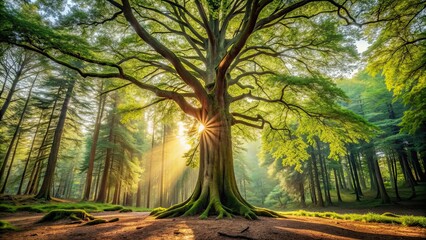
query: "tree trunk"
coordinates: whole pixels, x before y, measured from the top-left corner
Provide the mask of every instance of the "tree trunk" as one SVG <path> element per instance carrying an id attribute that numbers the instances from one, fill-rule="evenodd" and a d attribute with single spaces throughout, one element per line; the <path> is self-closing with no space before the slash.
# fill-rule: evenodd
<path id="1" fill-rule="evenodd" d="M 339 166 L 338 171 L 339 183 L 342 188 L 347 190 L 348 189 L 345 179 L 343 168 L 342 160 L 339 156 Z"/>
<path id="2" fill-rule="evenodd" d="M 12 100 L 12 97 L 15 92 L 16 87 L 18 83 L 21 78 L 22 73 L 26 64 L 24 60 L 24 64 L 23 62 L 18 69 L 12 82 L 12 84 L 7 96 L 0 110 L 0 122 L 1 122 Z"/>
<path id="3" fill-rule="evenodd" d="M 107 185 L 111 163 L 112 155 L 112 148 L 108 147 L 107 150 L 103 172 L 102 177 L 96 202 L 104 203 L 106 201 Z M 114 139 L 114 127 L 116 115 L 115 113 L 116 107 L 116 102 L 114 99 L 114 105 L 112 110 L 111 113 L 110 127 L 109 131 L 108 142 L 112 143 Z"/>
<path id="4" fill-rule="evenodd" d="M 340 203 L 342 202 L 340 191 L 340 189 L 338 179 L 337 172 L 335 168 L 333 168 L 333 170 L 335 181 L 337 196 L 339 204 Z"/>
<path id="5" fill-rule="evenodd" d="M 46 169 L 46 171 L 41 188 L 35 198 L 50 200 L 51 198 L 51 189 L 58 155 L 62 136 L 63 131 L 67 114 L 69 103 L 71 99 L 73 90 L 75 85 L 75 80 L 71 80 L 69 84 L 61 110 L 58 122 L 56 127 L 50 152 Z"/>
<path id="6" fill-rule="evenodd" d="M 164 207 L 164 167 L 165 156 L 166 134 L 166 126 L 167 125 L 163 124 L 162 144 L 161 163 L 160 183 L 159 198 L 160 206 Z"/>
<path id="7" fill-rule="evenodd" d="M 312 147 L 312 152 L 311 156 L 313 169 L 314 175 L 314 179 L 316 190 L 317 200 L 317 204 L 322 207 L 324 207 L 324 201 L 322 195 L 320 183 L 318 169 L 317 164 L 316 157 L 314 153 L 314 149 Z"/>
<path id="8" fill-rule="evenodd" d="M 375 176 L 376 174 L 374 164 L 375 154 L 376 154 L 374 149 L 373 146 L 369 146 L 366 150 L 365 152 L 365 156 L 367 163 L 369 176 L 370 182 L 370 189 L 373 191 L 377 191 L 377 193 L 379 193 L 378 184 Z"/>
<path id="9" fill-rule="evenodd" d="M 325 200 L 327 205 L 332 205 L 332 203 L 329 189 L 329 185 L 328 172 L 326 167 L 325 160 L 322 155 L 320 143 L 318 139 L 316 139 L 316 142 L 318 154 L 318 158 L 320 165 L 321 172 L 323 183 L 324 190 L 324 194 Z"/>
<path id="10" fill-rule="evenodd" d="M 406 151 L 399 151 L 398 153 L 399 159 L 403 173 L 407 182 L 410 187 L 412 193 L 409 199 L 416 197 L 416 193 L 415 188 L 416 183 L 412 174 L 411 168 L 410 167 L 408 163 L 407 156 L 405 152 Z"/>
<path id="11" fill-rule="evenodd" d="M 309 179 L 309 183 L 311 196 L 311 200 L 312 204 L 317 205 L 317 200 L 315 192 L 315 187 L 313 174 L 312 165 L 312 161 L 310 160 L 308 160 Z"/>
<path id="12" fill-rule="evenodd" d="M 97 115 L 95 123 L 95 127 L 93 135 L 93 140 L 90 152 L 88 167 L 86 178 L 85 189 L 83 197 L 83 201 L 85 201 L 89 200 L 92 184 L 92 179 L 94 164 L 96 154 L 97 144 L 103 114 L 106 96 L 102 95 L 99 101 Z M 102 85 L 101 87 L 101 92 L 102 90 Z"/>
<path id="13" fill-rule="evenodd" d="M 392 182 L 393 187 L 395 191 L 396 199 L 397 201 L 401 201 L 401 197 L 400 197 L 398 188 L 397 171 L 397 167 L 396 160 L 394 154 L 391 155 L 393 155 L 392 158 L 388 158 L 388 160 L 390 163 L 391 171 L 390 171 Z"/>
<path id="14" fill-rule="evenodd" d="M 149 166 L 148 170 L 147 179 L 147 194 L 146 199 L 147 197 L 146 206 L 148 208 L 150 208 L 151 192 L 152 169 L 153 161 L 153 157 L 155 134 L 155 121 L 154 119 L 152 128 L 151 145 L 151 149 L 149 161 L 147 158 L 148 166 Z"/>
<path id="15" fill-rule="evenodd" d="M 25 179 L 25 177 L 27 170 L 29 162 L 30 162 L 31 156 L 36 139 L 37 135 L 40 125 L 41 121 L 43 117 L 43 111 L 41 111 L 38 123 L 37 124 L 33 139 L 32 140 L 30 149 L 26 160 L 23 172 L 21 178 L 17 193 L 17 195 L 20 195 L 22 190 L 23 183 Z"/>
<path id="16" fill-rule="evenodd" d="M 21 135 L 21 131 L 18 136 L 17 141 L 15 145 L 11 160 L 11 162 L 7 172 L 5 178 L 3 185 L 0 191 L 0 194 L 4 194 L 6 189 L 7 182 L 10 175 L 11 170 L 13 165 L 16 154 L 17 149 L 19 144 L 19 142 Z"/>
<path id="17" fill-rule="evenodd" d="M 27 99 L 26 98 L 25 104 L 20 115 L 20 117 L 15 129 L 14 133 L 5 156 L 4 159 L 2 166 L 0 170 L 0 182 L 2 178 L 6 167 L 6 166 L 8 162 L 9 156 L 13 147 L 15 141 L 20 131 L 22 122 L 23 122 L 27 107 L 31 97 L 33 87 L 37 78 L 37 75 L 32 82 L 29 91 Z M 7 178 L 6 177 L 4 184 L 5 187 L 7 180 Z M 3 188 L 0 192 L 0 193 L 4 193 L 4 192 Z"/>
<path id="18" fill-rule="evenodd" d="M 358 152 L 358 154 L 356 154 L 355 159 L 356 169 L 358 170 L 359 176 L 360 186 L 361 184 L 361 189 L 367 189 L 366 184 L 363 168 L 361 160 L 361 156 Z"/>
<path id="19" fill-rule="evenodd" d="M 349 147 L 350 149 L 348 155 L 348 160 L 350 168 L 352 174 L 352 178 L 354 183 L 354 188 L 356 195 L 356 200 L 359 201 L 360 201 L 360 196 L 363 196 L 360 185 L 357 168 L 355 160 L 355 154 L 353 149 L 352 148 L 354 147 Z"/>
<path id="20" fill-rule="evenodd" d="M 409 151 L 410 155 L 410 159 L 412 163 L 414 169 L 417 177 L 417 181 L 425 182 L 426 180 L 426 175 L 423 171 L 421 167 L 417 153 L 413 148 L 410 148 Z"/>
<path id="21" fill-rule="evenodd" d="M 36 159 L 30 177 L 25 193 L 28 194 L 32 194 L 36 192 L 35 185 L 36 187 L 36 180 L 38 180 L 39 174 L 41 170 L 40 167 L 42 159 L 40 158 L 42 157 L 44 152 L 44 148 L 46 144 L 47 136 L 49 135 L 49 131 L 51 126 L 59 96 L 62 89 L 62 87 L 59 87 L 53 104 L 52 110 L 50 114 L 49 120 L 47 124 L 46 130 L 39 148 L 38 151 Z"/>
<path id="22" fill-rule="evenodd" d="M 300 199 L 301 205 L 302 207 L 306 207 L 306 199 L 305 194 L 304 181 L 302 177 L 302 180 L 300 182 L 298 188 L 299 186 Z"/>
<path id="23" fill-rule="evenodd" d="M 243 216 L 249 219 L 256 219 L 258 215 L 277 216 L 277 214 L 268 210 L 255 208 L 245 201 L 242 197 L 237 188 L 234 172 L 231 136 L 231 119 L 230 115 L 225 113 L 226 109 L 214 108 L 214 103 L 211 105 L 213 109 L 203 112 L 205 117 L 200 119 L 205 128 L 201 134 L 199 147 L 200 149 L 200 162 L 198 179 L 194 191 L 189 199 L 180 204 L 175 205 L 164 211 L 152 212 L 159 217 L 166 217 L 184 215 L 184 216 L 193 215 L 201 213 L 200 218 L 207 218 L 210 213 L 217 214 L 217 218 L 221 218 L 225 216 L 231 217 L 232 214 Z"/>
<path id="24" fill-rule="evenodd" d="M 142 193 L 143 185 L 142 176 L 140 176 L 138 183 L 137 187 L 138 185 L 136 196 L 136 207 L 142 207 Z M 139 163 L 142 167 L 142 156 L 139 156 Z"/>
<path id="25" fill-rule="evenodd" d="M 94 199 L 97 199 L 97 195 L 99 186 L 100 178 L 101 180 L 102 163 L 103 162 L 99 161 L 97 174 L 96 181 L 95 189 L 96 190 L 92 191 L 92 194 Z"/>
<path id="26" fill-rule="evenodd" d="M 379 191 L 382 202 L 383 203 L 390 203 L 390 199 L 387 193 L 380 170 L 379 163 L 378 165 L 378 160 L 375 156 L 373 159 L 374 171 L 376 179 L 377 187 L 378 191 Z"/>

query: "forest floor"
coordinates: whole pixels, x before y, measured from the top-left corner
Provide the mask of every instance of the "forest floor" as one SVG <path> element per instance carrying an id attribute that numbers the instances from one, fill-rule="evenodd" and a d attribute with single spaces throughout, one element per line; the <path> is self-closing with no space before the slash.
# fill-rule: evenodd
<path id="1" fill-rule="evenodd" d="M 260 218 L 260 220 L 250 221 L 240 217 L 218 220 L 213 217 L 206 220 L 201 220 L 196 217 L 184 217 L 164 219 L 155 219 L 146 212 L 129 212 L 125 213 L 109 212 L 93 213 L 94 216 L 108 220 L 119 217 L 119 221 L 91 226 L 80 224 L 70 224 L 70 220 L 62 220 L 54 222 L 36 223 L 43 217 L 43 213 L 16 212 L 18 213 L 0 213 L 0 219 L 5 220 L 16 226 L 19 230 L 0 233 L 0 239 L 14 240 L 19 239 L 31 240 L 42 239 L 129 239 L 234 239 L 365 239 L 426 239 L 426 228 L 414 227 L 406 227 L 398 225 L 379 223 L 370 223 L 312 217 L 304 217 L 288 216 L 284 218 Z"/>

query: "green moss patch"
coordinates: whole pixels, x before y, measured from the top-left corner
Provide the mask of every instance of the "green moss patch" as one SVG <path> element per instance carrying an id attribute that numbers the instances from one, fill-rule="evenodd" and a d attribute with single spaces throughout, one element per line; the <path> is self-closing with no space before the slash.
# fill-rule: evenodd
<path id="1" fill-rule="evenodd" d="M 7 204 L 0 204 L 0 212 L 5 212 L 12 213 L 16 211 L 15 207 L 12 206 Z"/>
<path id="2" fill-rule="evenodd" d="M 133 210 L 128 208 L 124 208 L 119 211 L 120 213 L 133 212 Z"/>
<path id="3" fill-rule="evenodd" d="M 44 212 L 43 210 L 37 207 L 33 206 L 18 206 L 20 207 L 16 207 L 16 211 L 23 211 L 34 212 L 39 213 Z"/>
<path id="4" fill-rule="evenodd" d="M 75 221 L 80 220 L 91 220 L 96 219 L 91 215 L 86 212 L 86 211 L 79 209 L 75 209 L 67 210 L 61 209 L 63 210 L 53 210 L 51 211 L 42 218 L 39 222 L 44 222 L 55 221 L 63 219 L 70 219 Z"/>
<path id="5" fill-rule="evenodd" d="M 119 205 L 115 206 L 109 207 L 102 209 L 105 211 L 116 211 L 121 210 L 124 208 L 121 206 L 117 206 Z"/>
<path id="6" fill-rule="evenodd" d="M 2 220 L 0 220 L 0 232 L 10 231 L 14 231 L 18 229 L 10 223 L 6 221 Z"/>

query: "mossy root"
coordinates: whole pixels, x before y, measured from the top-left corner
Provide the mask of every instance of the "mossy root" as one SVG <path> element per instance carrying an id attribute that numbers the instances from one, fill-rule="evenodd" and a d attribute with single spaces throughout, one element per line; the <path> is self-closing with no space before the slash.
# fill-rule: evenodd
<path id="1" fill-rule="evenodd" d="M 96 219 L 91 215 L 86 212 L 86 211 L 79 209 L 72 209 L 70 210 L 53 210 L 48 213 L 41 219 L 37 222 L 44 222 L 55 221 L 63 219 L 70 219 L 75 221 L 80 220 L 91 220 Z"/>

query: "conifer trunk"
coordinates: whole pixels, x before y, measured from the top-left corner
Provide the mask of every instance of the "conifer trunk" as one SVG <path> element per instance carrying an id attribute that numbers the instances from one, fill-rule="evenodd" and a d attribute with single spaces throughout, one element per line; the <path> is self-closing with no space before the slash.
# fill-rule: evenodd
<path id="1" fill-rule="evenodd" d="M 9 157 L 15 141 L 20 133 L 21 125 L 24 119 L 26 112 L 27 107 L 31 97 L 33 87 L 37 78 L 37 75 L 32 82 L 29 91 L 25 104 L 20 115 L 19 121 L 18 122 L 15 128 L 15 130 L 10 143 L 3 162 L 2 166 L 0 170 L 0 180 L 2 179 Z M 4 184 L 5 187 L 7 180 L 7 178 L 6 177 Z M 4 193 L 4 189 L 1 189 L 0 193 Z M 22 69 L 19 70 L 22 71 Z"/>
<path id="2" fill-rule="evenodd" d="M 103 203 L 106 201 L 107 197 L 107 185 L 111 163 L 112 155 L 112 148 L 108 146 L 107 150 L 104 167 L 100 184 L 99 189 L 98 195 L 96 201 L 96 202 L 100 202 Z M 113 143 L 114 131 L 115 113 L 112 113 L 112 114 L 110 122 L 110 129 L 108 138 L 108 142 Z"/>
<path id="3" fill-rule="evenodd" d="M 28 155 L 26 159 L 24 169 L 21 178 L 17 193 L 17 195 L 20 195 L 22 190 L 23 184 L 29 163 L 31 158 L 31 154 L 33 150 L 37 135 L 40 125 L 43 115 L 43 111 L 41 111 L 40 115 L 36 128 L 33 139 L 32 140 L 30 149 Z"/>
<path id="4" fill-rule="evenodd" d="M 51 198 L 51 189 L 53 181 L 56 164 L 59 152 L 60 145 L 64 127 L 67 114 L 68 107 L 71 99 L 73 90 L 75 85 L 76 80 L 72 80 L 69 84 L 61 110 L 58 122 L 55 131 L 51 148 L 49 156 L 45 174 L 42 185 L 36 197 L 36 198 L 50 200 Z"/>
<path id="5" fill-rule="evenodd" d="M 12 82 L 11 88 L 10 88 L 5 100 L 1 108 L 0 109 L 0 122 L 1 122 L 12 100 L 12 96 L 14 95 L 16 87 L 18 83 L 21 78 L 22 73 L 27 63 L 28 63 L 27 60 L 24 60 L 24 61 L 20 66 L 17 71 L 15 75 L 15 77 Z M 6 84 L 6 79 L 5 82 Z"/>
<path id="6" fill-rule="evenodd" d="M 106 99 L 104 95 L 102 95 L 99 102 L 98 107 L 97 115 L 95 123 L 95 127 L 93 135 L 93 139 L 89 157 L 88 170 L 87 169 L 85 188 L 83 199 L 85 201 L 89 200 L 92 184 L 92 180 L 94 164 L 96 153 L 98 137 L 99 137 L 100 128 L 103 114 L 105 102 L 105 98 Z M 102 86 L 101 89 L 102 91 Z"/>

